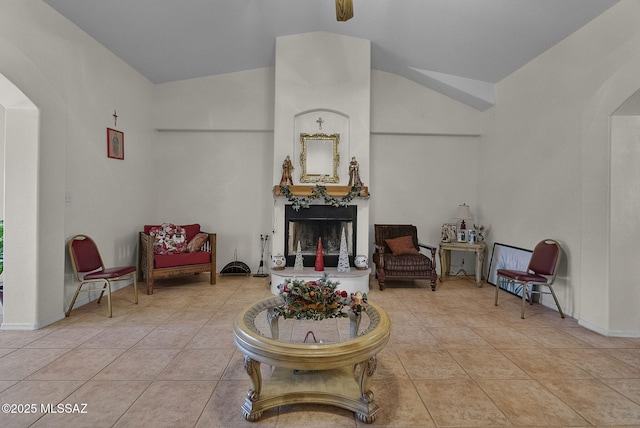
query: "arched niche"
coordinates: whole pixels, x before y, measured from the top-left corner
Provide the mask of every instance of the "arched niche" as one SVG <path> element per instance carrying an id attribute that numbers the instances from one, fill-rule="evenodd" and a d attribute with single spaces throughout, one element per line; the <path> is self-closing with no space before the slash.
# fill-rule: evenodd
<path id="1" fill-rule="evenodd" d="M 349 117 L 343 113 L 325 109 L 314 109 L 314 110 L 302 112 L 294 116 L 294 162 L 300 162 L 300 171 L 304 170 L 301 155 L 304 147 L 303 138 L 309 139 L 313 136 L 325 136 L 337 139 L 334 150 L 334 145 L 321 137 L 319 141 L 327 141 L 325 155 L 327 164 L 333 164 L 333 158 L 337 156 L 336 174 L 338 179 L 331 183 L 345 185 L 348 181 L 348 174 L 350 139 L 350 124 Z M 300 174 L 296 174 L 294 178 L 299 183 L 305 183 Z M 333 167 L 329 170 L 321 172 L 333 175 Z M 307 162 L 315 161 L 309 157 L 314 153 L 307 151 L 311 155 L 307 157 Z M 320 153 L 325 152 L 324 148 Z"/>

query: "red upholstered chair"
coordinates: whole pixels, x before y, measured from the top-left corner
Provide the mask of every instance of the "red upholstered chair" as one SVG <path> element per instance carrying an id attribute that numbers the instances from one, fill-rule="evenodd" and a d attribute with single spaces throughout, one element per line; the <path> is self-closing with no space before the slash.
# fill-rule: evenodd
<path id="1" fill-rule="evenodd" d="M 154 237 L 149 233 L 161 225 L 145 225 L 143 231 L 139 233 L 139 262 L 138 281 L 143 281 L 146 277 L 147 285 L 147 294 L 153 294 L 154 280 L 158 279 L 206 272 L 210 272 L 209 284 L 216 284 L 216 233 L 207 233 L 206 240 L 197 251 L 177 254 L 154 254 Z M 200 224 L 179 225 L 185 230 L 187 243 L 200 233 L 206 233 L 201 231 Z"/>
<path id="2" fill-rule="evenodd" d="M 555 281 L 556 275 L 562 252 L 561 247 L 557 241 L 550 239 L 545 239 L 537 244 L 532 254 L 528 267 L 526 271 L 521 271 L 501 269 L 497 270 L 497 282 L 495 294 L 495 305 L 498 306 L 498 300 L 499 286 L 501 279 L 522 285 L 522 303 L 521 318 L 524 319 L 525 307 L 525 302 L 528 298 L 530 304 L 533 304 L 533 294 L 550 294 L 552 295 L 561 317 L 565 317 L 552 286 Z M 542 288 L 546 287 L 548 291 Z"/>
<path id="3" fill-rule="evenodd" d="M 106 290 L 107 294 L 109 318 L 112 318 L 111 287 L 111 281 L 121 280 L 131 276 L 133 280 L 134 295 L 136 305 L 138 301 L 136 266 L 128 266 L 105 268 L 95 241 L 86 235 L 79 234 L 71 238 L 68 244 L 68 249 L 75 278 L 79 283 L 78 287 L 65 315 L 68 317 L 83 286 L 90 283 L 98 283 L 102 285 L 102 289 L 97 302 L 99 304 Z"/>
<path id="4" fill-rule="evenodd" d="M 375 238 L 373 260 L 376 265 L 376 277 L 378 278 L 380 290 L 384 290 L 386 279 L 399 280 L 405 280 L 426 279 L 430 280 L 430 286 L 434 292 L 436 288 L 436 260 L 435 255 L 436 247 L 418 243 L 416 226 L 404 224 L 374 224 Z M 430 251 L 431 257 L 419 252 L 420 247 Z"/>

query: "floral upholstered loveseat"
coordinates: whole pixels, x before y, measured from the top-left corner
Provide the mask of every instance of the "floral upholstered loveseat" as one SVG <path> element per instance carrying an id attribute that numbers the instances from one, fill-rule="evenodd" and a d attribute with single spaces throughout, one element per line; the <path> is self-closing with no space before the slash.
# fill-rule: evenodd
<path id="1" fill-rule="evenodd" d="M 139 233 L 139 259 L 138 280 L 147 280 L 147 294 L 153 294 L 153 284 L 155 279 L 205 272 L 210 272 L 210 284 L 216 284 L 216 234 L 212 233 L 202 232 L 199 224 L 194 224 L 178 226 L 168 223 L 160 225 L 145 225 L 143 231 Z"/>

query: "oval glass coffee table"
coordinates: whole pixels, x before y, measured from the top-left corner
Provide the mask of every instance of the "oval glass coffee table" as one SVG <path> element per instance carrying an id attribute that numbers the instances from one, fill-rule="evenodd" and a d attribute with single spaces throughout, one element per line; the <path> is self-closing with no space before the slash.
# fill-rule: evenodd
<path id="1" fill-rule="evenodd" d="M 237 347 L 244 355 L 244 367 L 252 382 L 242 409 L 244 419 L 256 422 L 265 410 L 283 405 L 306 403 L 312 403 L 336 406 L 355 412 L 359 420 L 366 423 L 374 422 L 379 408 L 370 389 L 371 379 L 376 370 L 377 354 L 388 344 L 391 328 L 390 319 L 382 309 L 373 303 L 368 303 L 367 308 L 360 317 L 350 312 L 349 318 L 338 318 L 319 321 L 284 319 L 275 315 L 273 309 L 282 303 L 281 297 L 277 296 L 262 301 L 241 312 L 234 322 L 234 339 Z M 272 369 L 269 379 L 263 382 L 261 364 L 269 365 Z"/>

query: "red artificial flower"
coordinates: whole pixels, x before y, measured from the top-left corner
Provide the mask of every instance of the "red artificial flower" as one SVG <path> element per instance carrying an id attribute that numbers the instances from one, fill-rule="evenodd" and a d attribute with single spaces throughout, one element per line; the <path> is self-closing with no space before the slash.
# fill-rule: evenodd
<path id="1" fill-rule="evenodd" d="M 340 293 L 341 295 L 341 297 L 346 298 L 348 295 L 348 293 L 344 290 Z"/>

